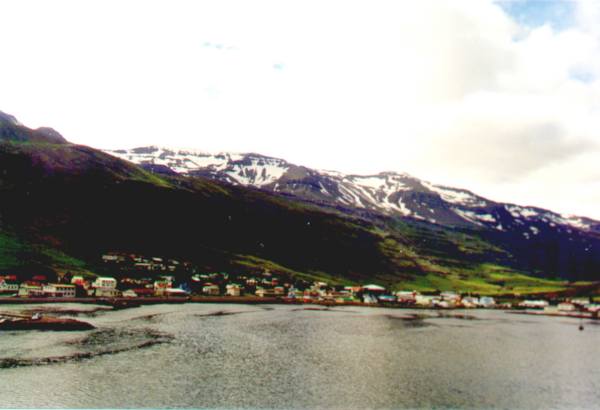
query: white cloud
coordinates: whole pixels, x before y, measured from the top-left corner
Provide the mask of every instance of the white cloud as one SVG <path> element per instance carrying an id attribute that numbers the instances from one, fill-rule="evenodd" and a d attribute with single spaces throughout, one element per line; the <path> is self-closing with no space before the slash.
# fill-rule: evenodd
<path id="1" fill-rule="evenodd" d="M 583 158 L 593 164 L 600 141 L 600 3 L 581 0 L 575 5 L 575 25 L 558 31 L 550 25 L 521 26 L 492 1 L 433 2 L 361 1 L 174 1 L 3 1 L 0 37 L 4 39 L 0 63 L 0 108 L 32 126 L 51 125 L 73 141 L 104 148 L 128 147 L 152 143 L 210 150 L 254 151 L 282 157 L 301 164 L 350 172 L 407 171 L 426 179 L 480 190 L 493 199 L 525 202 L 571 213 L 579 209 L 599 218 L 600 199 L 587 194 L 594 186 L 593 169 L 578 165 Z M 569 199 L 560 194 L 568 189 Z"/>

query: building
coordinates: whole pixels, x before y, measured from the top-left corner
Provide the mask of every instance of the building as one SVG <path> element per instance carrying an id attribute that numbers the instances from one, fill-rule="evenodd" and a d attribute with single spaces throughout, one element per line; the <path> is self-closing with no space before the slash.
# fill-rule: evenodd
<path id="1" fill-rule="evenodd" d="M 524 300 L 518 304 L 519 307 L 526 308 L 532 308 L 543 309 L 549 306 L 548 302 L 544 300 Z"/>
<path id="2" fill-rule="evenodd" d="M 44 295 L 50 297 L 62 297 L 67 298 L 76 296 L 76 289 L 75 285 L 67 284 L 56 284 L 51 283 L 43 286 L 42 289 Z"/>
<path id="3" fill-rule="evenodd" d="M 26 282 L 21 284 L 18 291 L 18 297 L 38 297 L 45 296 L 41 284 L 31 283 Z"/>
<path id="4" fill-rule="evenodd" d="M 558 311 L 567 312 L 573 312 L 577 310 L 576 306 L 572 303 L 565 302 L 563 303 L 559 303 L 557 307 Z"/>
<path id="5" fill-rule="evenodd" d="M 94 291 L 94 296 L 99 297 L 109 297 L 109 298 L 122 296 L 121 295 L 121 291 L 115 288 L 95 288 Z"/>
<path id="6" fill-rule="evenodd" d="M 226 295 L 231 296 L 240 296 L 241 294 L 241 289 L 239 285 L 235 284 L 228 284 L 226 287 Z"/>
<path id="7" fill-rule="evenodd" d="M 417 303 L 416 302 L 416 298 L 418 294 L 418 292 L 414 291 L 398 291 L 397 293 L 396 291 L 396 296 L 398 303 L 408 305 Z"/>
<path id="8" fill-rule="evenodd" d="M 429 307 L 433 306 L 441 301 L 441 299 L 439 296 L 435 296 L 421 295 L 417 294 L 415 298 L 415 304 L 422 307 Z"/>
<path id="9" fill-rule="evenodd" d="M 480 297 L 478 305 L 481 307 L 486 308 L 492 308 L 496 306 L 496 302 L 494 298 L 492 297 L 486 296 Z"/>
<path id="10" fill-rule="evenodd" d="M 117 286 L 117 281 L 115 278 L 109 277 L 98 277 L 92 284 L 93 289 L 94 288 L 100 288 L 115 289 Z"/>
<path id="11" fill-rule="evenodd" d="M 460 300 L 461 299 L 460 295 L 455 292 L 451 291 L 445 291 L 440 294 L 442 301 L 446 301 L 452 304 L 457 304 Z"/>
<path id="12" fill-rule="evenodd" d="M 278 296 L 273 289 L 270 289 L 258 288 L 255 293 L 256 296 L 263 297 L 273 297 Z"/>
<path id="13" fill-rule="evenodd" d="M 18 294 L 19 290 L 19 285 L 17 282 L 5 280 L 0 280 L 0 293 Z"/>
<path id="14" fill-rule="evenodd" d="M 465 308 L 475 308 L 479 306 L 480 304 L 480 299 L 476 297 L 467 296 L 463 298 L 462 299 L 460 305 Z"/>
<path id="15" fill-rule="evenodd" d="M 166 290 L 172 288 L 172 282 L 169 280 L 156 280 L 154 283 L 154 291 L 157 296 L 160 296 L 165 294 Z"/>
<path id="16" fill-rule="evenodd" d="M 206 284 L 202 289 L 202 293 L 208 296 L 219 296 L 220 294 L 220 289 L 218 285 L 210 284 Z"/>

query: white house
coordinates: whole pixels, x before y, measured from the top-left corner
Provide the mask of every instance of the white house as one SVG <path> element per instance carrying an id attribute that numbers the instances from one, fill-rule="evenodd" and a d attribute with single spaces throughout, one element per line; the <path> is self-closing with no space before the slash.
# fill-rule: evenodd
<path id="1" fill-rule="evenodd" d="M 544 300 L 524 300 L 517 305 L 520 306 L 518 307 L 543 309 L 549 306 L 548 302 Z"/>
<path id="2" fill-rule="evenodd" d="M 239 285 L 235 284 L 228 284 L 226 287 L 226 295 L 231 296 L 240 296 L 241 292 L 241 289 Z"/>
<path id="3" fill-rule="evenodd" d="M 1 280 L 3 281 L 0 281 L 0 293 L 18 293 L 19 289 L 19 284 L 14 282 L 9 282 L 5 280 Z"/>
<path id="4" fill-rule="evenodd" d="M 484 296 L 479 299 L 479 306 L 485 308 L 490 308 L 495 306 L 496 304 L 494 297 Z"/>
<path id="5" fill-rule="evenodd" d="M 566 303 L 559 303 L 557 307 L 559 311 L 567 312 L 571 312 L 576 311 L 576 307 L 573 303 L 569 303 L 565 302 Z"/>
<path id="6" fill-rule="evenodd" d="M 67 298 L 76 296 L 76 289 L 75 285 L 65 284 L 48 284 L 43 286 L 42 290 L 44 294 L 50 297 L 63 297 Z"/>
<path id="7" fill-rule="evenodd" d="M 92 287 L 95 288 L 115 289 L 117 286 L 117 281 L 115 278 L 109 277 L 99 277 L 92 283 Z"/>

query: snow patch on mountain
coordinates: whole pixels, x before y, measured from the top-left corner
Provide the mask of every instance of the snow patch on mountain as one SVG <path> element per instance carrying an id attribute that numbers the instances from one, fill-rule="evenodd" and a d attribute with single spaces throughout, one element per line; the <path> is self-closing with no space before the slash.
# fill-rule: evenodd
<path id="1" fill-rule="evenodd" d="M 482 199 L 466 191 L 432 184 L 428 182 L 422 181 L 422 184 L 428 189 L 440 195 L 444 201 L 454 204 L 470 207 L 483 207 L 488 204 Z"/>

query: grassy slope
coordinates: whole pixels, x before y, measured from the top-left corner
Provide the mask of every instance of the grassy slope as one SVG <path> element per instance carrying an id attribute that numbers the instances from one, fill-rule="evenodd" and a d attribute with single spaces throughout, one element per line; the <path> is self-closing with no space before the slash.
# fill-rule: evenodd
<path id="1" fill-rule="evenodd" d="M 82 274 L 87 275 L 91 274 L 85 262 L 76 258 L 70 256 L 57 249 L 41 244 L 33 244 L 19 238 L 15 235 L 6 231 L 0 232 L 0 274 L 27 273 L 39 273 L 46 274 L 50 272 L 60 273 L 69 272 L 73 274 Z"/>

